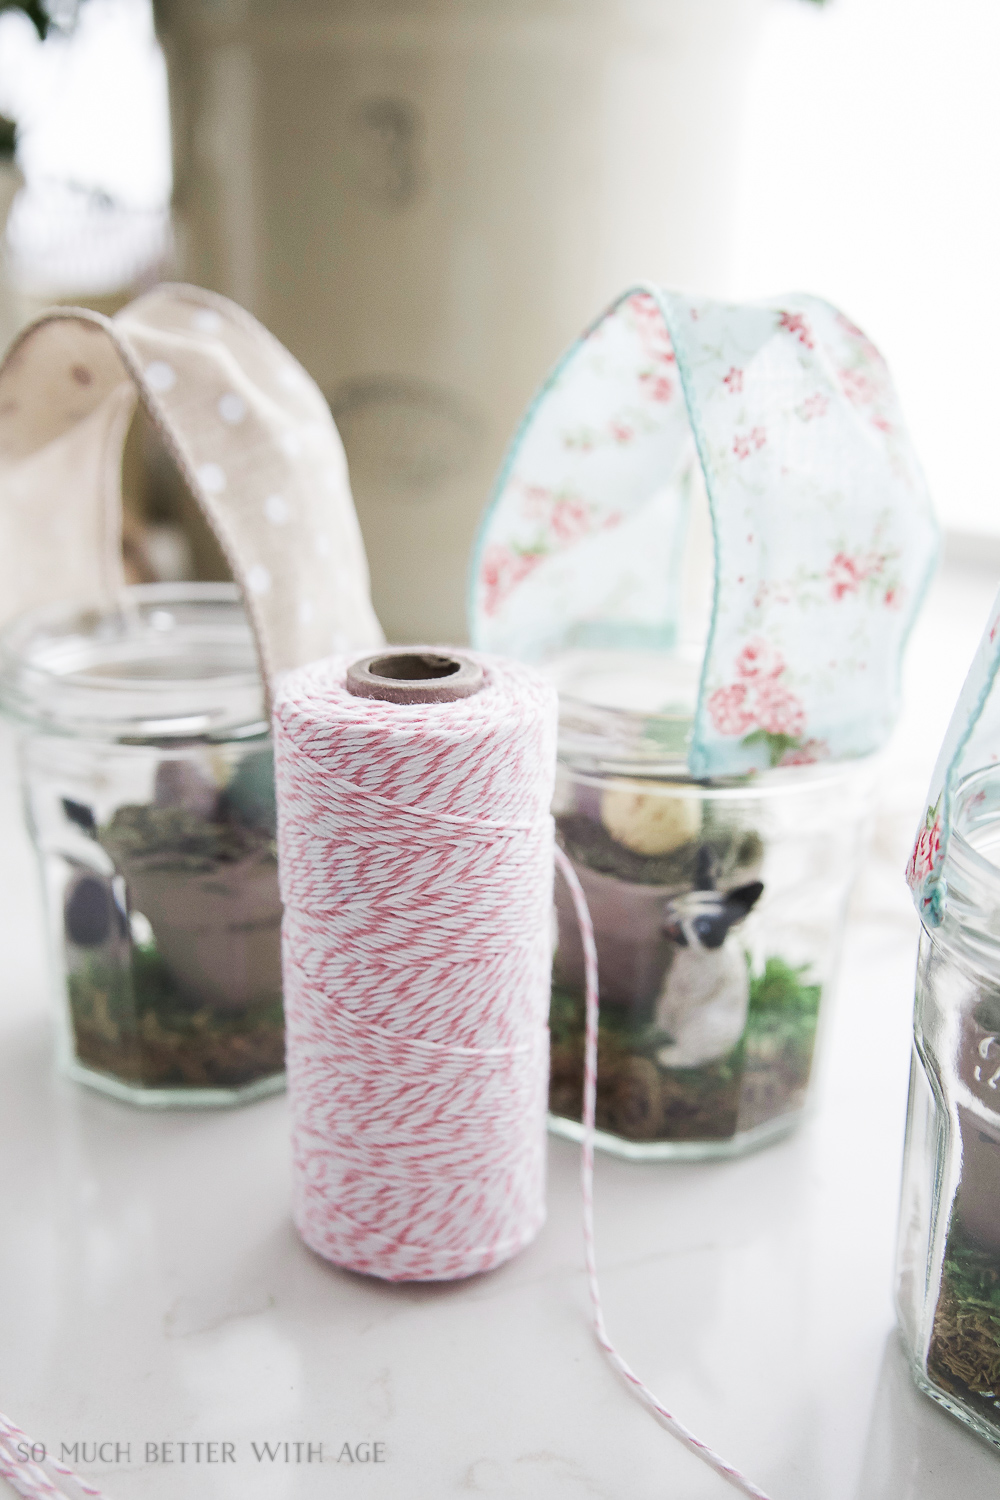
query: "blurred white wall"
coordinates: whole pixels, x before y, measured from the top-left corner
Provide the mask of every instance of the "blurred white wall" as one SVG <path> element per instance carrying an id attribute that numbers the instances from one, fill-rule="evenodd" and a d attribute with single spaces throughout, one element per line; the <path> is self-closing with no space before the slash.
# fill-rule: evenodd
<path id="1" fill-rule="evenodd" d="M 154 35 L 150 0 L 84 0 L 74 32 L 64 35 L 52 31 L 44 47 L 23 13 L 7 12 L 0 16 L 0 110 L 20 121 L 19 163 L 27 179 L 56 179 L 96 188 L 135 208 L 156 208 L 168 200 L 170 191 L 170 160 L 165 67 Z"/>
<path id="2" fill-rule="evenodd" d="M 948 528 L 1000 535 L 1000 485 L 996 457 L 1000 395 L 1000 118 L 1000 9 L 994 0 L 831 0 L 822 8 L 796 0 L 772 0 L 752 69 L 731 290 L 738 297 L 795 289 L 817 291 L 839 305 L 869 333 L 889 360 L 943 522 Z"/>
<path id="3" fill-rule="evenodd" d="M 65 33 L 53 28 L 44 45 L 23 13 L 9 11 L 0 16 L 0 111 L 18 121 L 18 162 L 27 184 L 16 200 L 8 226 L 8 241 L 14 273 L 23 290 L 37 298 L 111 293 L 159 273 L 169 249 L 168 208 L 171 180 L 166 70 L 154 35 L 150 0 L 84 0 L 76 26 Z"/>
<path id="4" fill-rule="evenodd" d="M 838 303 L 873 336 L 889 360 L 945 526 L 1000 537 L 1000 484 L 995 476 L 993 432 L 1000 387 L 1000 91 L 995 80 L 1000 47 L 1000 9 L 995 0 L 830 0 L 823 8 L 800 0 L 771 0 L 752 63 L 729 291 L 740 298 L 799 288 L 815 291 Z M 71 256 L 80 238 L 64 190 L 96 189 L 130 212 L 136 255 L 153 254 L 158 230 L 154 221 L 170 194 L 170 165 L 164 67 L 153 34 L 149 0 L 85 0 L 76 33 L 41 47 L 28 20 L 15 12 L 0 16 L 0 109 L 22 119 L 19 160 L 30 184 L 12 220 L 13 248 L 23 275 L 44 274 L 43 253 L 56 257 L 44 224 L 62 214 L 61 245 Z"/>

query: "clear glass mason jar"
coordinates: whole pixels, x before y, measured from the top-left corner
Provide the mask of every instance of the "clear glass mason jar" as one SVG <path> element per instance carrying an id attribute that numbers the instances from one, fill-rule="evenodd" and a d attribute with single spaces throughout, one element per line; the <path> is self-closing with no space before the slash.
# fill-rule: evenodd
<path id="1" fill-rule="evenodd" d="M 20 760 L 28 824 L 41 861 L 63 1069 L 72 1077 L 114 1096 L 151 1107 L 225 1105 L 269 1094 L 283 1086 L 284 1042 L 272 752 L 252 637 L 233 585 L 185 583 L 128 588 L 118 612 L 59 605 L 23 615 L 0 634 L 0 704 L 20 725 Z"/>
<path id="2" fill-rule="evenodd" d="M 560 748 L 555 811 L 558 839 L 577 871 L 593 918 L 598 953 L 600 1013 L 596 1119 L 598 1145 L 623 1157 L 657 1159 L 734 1155 L 761 1145 L 793 1128 L 807 1107 L 817 1036 L 834 979 L 849 893 L 863 852 L 873 771 L 870 761 L 832 766 L 798 764 L 786 744 L 770 747 L 787 764 L 746 777 L 708 781 L 692 779 L 684 761 L 697 686 L 697 661 L 676 657 L 583 652 L 567 656 L 550 669 L 560 689 Z M 552 1057 L 549 1124 L 556 1133 L 580 1139 L 584 1030 L 582 949 L 568 894 L 557 881 L 557 933 L 550 1018 Z"/>
<path id="3" fill-rule="evenodd" d="M 913 1041 L 897 1260 L 896 1304 L 901 1331 L 918 1387 L 1000 1448 L 1000 768 L 990 767 L 967 778 L 955 793 L 951 835 L 944 873 L 947 893 L 941 925 L 921 932 L 917 964 Z"/>

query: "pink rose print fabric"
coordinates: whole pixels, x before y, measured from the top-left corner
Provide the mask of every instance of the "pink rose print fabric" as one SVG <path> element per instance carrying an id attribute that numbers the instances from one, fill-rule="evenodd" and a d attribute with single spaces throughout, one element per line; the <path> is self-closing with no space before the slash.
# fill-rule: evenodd
<path id="1" fill-rule="evenodd" d="M 888 371 L 876 348 L 850 320 L 821 300 L 799 295 L 754 305 L 727 305 L 643 285 L 626 293 L 573 346 L 540 390 L 515 438 L 482 527 L 471 574 L 471 637 L 478 648 L 538 661 L 580 647 L 670 650 L 677 638 L 681 549 L 691 468 L 701 466 L 711 507 L 716 551 L 716 591 L 687 763 L 696 776 L 744 774 L 767 768 L 866 755 L 883 743 L 896 716 L 900 655 L 935 559 L 937 531 L 926 486 L 904 428 Z"/>
<path id="2" fill-rule="evenodd" d="M 947 854 L 963 784 L 978 773 L 1000 765 L 1000 592 L 998 596 L 960 694 L 936 762 L 925 810 L 905 874 L 918 912 L 926 926 L 935 927 L 943 921 L 947 905 Z M 1000 809 L 1000 786 L 988 779 L 961 799 L 970 813 L 993 818 Z"/>
<path id="3" fill-rule="evenodd" d="M 744 744 L 766 746 L 770 766 L 808 764 L 826 758 L 830 752 L 823 741 L 804 739 L 805 711 L 800 699 L 782 680 L 787 666 L 780 653 L 761 636 L 745 644 L 735 663 L 735 681 L 730 685 L 718 688 L 708 700 L 707 707 L 711 723 L 720 734 L 740 736 Z"/>

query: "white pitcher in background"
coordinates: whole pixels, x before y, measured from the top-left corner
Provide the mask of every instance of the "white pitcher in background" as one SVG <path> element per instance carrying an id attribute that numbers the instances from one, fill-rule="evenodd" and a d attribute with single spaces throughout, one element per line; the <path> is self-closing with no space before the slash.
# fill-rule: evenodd
<path id="1" fill-rule="evenodd" d="M 475 525 L 512 430 L 539 380 L 587 319 L 623 286 L 643 277 L 711 293 L 721 287 L 746 65 L 765 0 L 399 0 L 390 6 L 351 0 L 156 0 L 157 27 L 168 57 L 174 129 L 175 203 L 182 275 L 235 298 L 262 319 L 305 365 L 329 398 L 347 449 L 355 496 L 372 570 L 374 603 L 390 639 L 463 639 L 465 568 Z"/>

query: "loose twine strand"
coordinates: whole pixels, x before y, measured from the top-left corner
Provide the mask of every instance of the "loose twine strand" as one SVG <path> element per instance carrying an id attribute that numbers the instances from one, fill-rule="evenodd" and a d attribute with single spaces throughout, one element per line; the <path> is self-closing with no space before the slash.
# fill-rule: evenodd
<path id="1" fill-rule="evenodd" d="M 597 958 L 593 927 L 582 887 L 568 857 L 556 846 L 556 864 L 570 891 L 581 936 L 585 961 L 586 1013 L 581 1180 L 583 1207 L 584 1247 L 594 1329 L 597 1340 L 610 1362 L 637 1397 L 675 1437 L 737 1489 L 754 1500 L 769 1500 L 767 1494 L 714 1451 L 669 1411 L 619 1354 L 607 1334 L 599 1286 L 595 1250 L 593 1188 L 599 998 Z"/>
<path id="2" fill-rule="evenodd" d="M 330 1259 L 394 1278 L 451 1277 L 499 1263 L 532 1237 L 540 1222 L 541 1156 L 547 1052 L 532 1035 L 544 1022 L 545 942 L 523 941 L 552 895 L 550 788 L 543 784 L 549 749 L 529 679 L 507 665 L 493 668 L 514 707 L 501 726 L 487 711 L 487 730 L 505 743 L 492 757 L 481 741 L 420 745 L 397 738 L 401 710 L 352 701 L 339 707 L 357 717 L 344 735 L 314 717 L 340 683 L 293 673 L 299 691 L 280 694 L 275 713 L 278 789 L 282 792 L 283 892 L 286 904 L 286 991 L 291 990 L 289 1059 L 293 1117 L 298 1109 L 299 1228 Z M 594 932 L 579 879 L 559 848 L 554 858 L 572 896 L 585 956 L 586 1018 L 581 1179 L 585 1260 L 597 1343 L 634 1394 L 675 1437 L 737 1489 L 756 1500 L 769 1497 L 675 1418 L 619 1355 L 607 1335 L 596 1268 L 593 1189 L 599 993 Z M 101 1491 L 49 1456 L 36 1463 L 37 1444 L 0 1415 L 0 1473 L 25 1500 L 106 1500 Z M 446 1143 L 456 1134 L 500 1186 L 472 1197 L 456 1195 L 456 1174 L 470 1170 Z M 390 772 L 376 792 L 371 782 L 371 726 Z M 330 997 L 353 991 L 367 1013 L 335 1014 Z M 410 1210 L 432 1228 L 430 1242 L 408 1243 Z M 331 1183 L 328 1162 L 354 1152 L 356 1170 Z M 493 958 L 484 967 L 468 934 L 492 933 Z M 457 776 L 459 815 L 443 812 L 442 789 Z M 329 1109 L 332 1085 L 353 1126 L 339 1130 Z M 485 705 L 473 698 L 451 715 L 467 727 Z M 421 1039 L 393 1029 L 407 1012 L 421 1020 Z M 504 821 L 476 817 L 484 798 L 503 804 Z M 455 949 L 469 949 L 440 970 L 441 936 Z M 411 1125 L 429 1107 L 430 1146 Z M 485 1218 L 487 1239 L 470 1244 L 465 1230 Z M 365 893 L 358 907 L 334 897 L 360 885 Z M 430 786 L 433 805 L 416 808 L 409 798 Z M 338 1204 L 345 1181 L 348 1201 L 360 1222 Z M 395 1001 L 395 1020 L 383 1006 L 387 991 Z M 540 791 L 547 827 L 537 817 Z M 449 852 L 442 882 L 441 848 Z"/>
<path id="3" fill-rule="evenodd" d="M 0 1413 L 0 1474 L 24 1500 L 93 1500 L 108 1500 L 103 1492 L 47 1453 L 43 1460 L 36 1461 L 30 1455 L 41 1446 Z"/>

